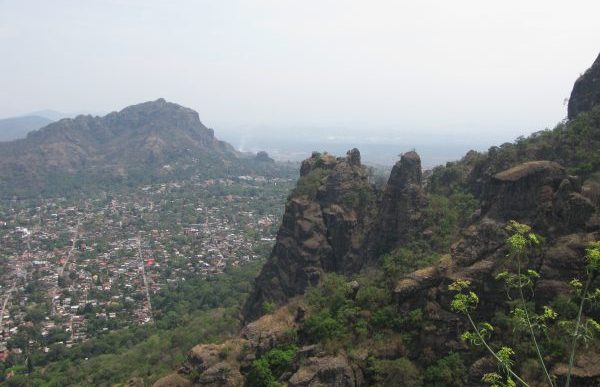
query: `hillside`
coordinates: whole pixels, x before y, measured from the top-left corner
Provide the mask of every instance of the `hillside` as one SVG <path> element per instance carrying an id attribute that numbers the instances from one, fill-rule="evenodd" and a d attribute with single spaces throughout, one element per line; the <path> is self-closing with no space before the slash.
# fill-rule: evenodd
<path id="1" fill-rule="evenodd" d="M 537 385 L 564 385 L 569 373 L 574 386 L 594 386 L 600 377 L 599 309 L 591 307 L 600 289 L 600 184 L 600 107 L 597 100 L 586 98 L 594 102 L 555 128 L 479 153 L 471 152 L 462 159 L 423 176 L 419 155 L 412 151 L 401 155 L 384 186 L 374 185 L 355 148 L 344 157 L 315 153 L 302 164 L 296 189 L 290 194 L 274 248 L 242 310 L 245 325 L 237 336 L 218 344 L 200 344 L 193 348 L 180 371 L 158 381 L 154 386 L 242 386 L 424 386 Z M 577 101 L 580 90 L 595 90 L 598 85 L 588 71 L 576 84 L 571 101 Z M 568 362 L 573 334 L 582 334 L 573 356 L 572 369 Z M 544 364 L 537 362 L 543 352 Z"/>
<path id="2" fill-rule="evenodd" d="M 184 177 L 198 174 L 202 175 L 251 172 L 253 168 L 244 161 L 245 156 L 226 143 L 215 138 L 214 131 L 203 125 L 195 111 L 164 100 L 158 100 L 131 106 L 103 117 L 79 116 L 73 119 L 63 119 L 28 134 L 26 138 L 0 144 L 0 192 L 4 197 L 15 195 L 24 196 L 65 193 L 77 189 L 87 189 L 125 183 L 131 185 L 174 176 Z"/>

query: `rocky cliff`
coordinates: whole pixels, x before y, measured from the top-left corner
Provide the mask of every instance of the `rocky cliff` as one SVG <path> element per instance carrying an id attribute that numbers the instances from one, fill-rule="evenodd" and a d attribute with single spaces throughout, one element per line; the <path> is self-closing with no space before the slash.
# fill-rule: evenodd
<path id="1" fill-rule="evenodd" d="M 364 240 L 371 223 L 375 204 L 375 192 L 369 181 L 367 170 L 361 163 L 359 150 L 353 149 L 343 158 L 325 154 L 316 153 L 302 163 L 298 185 L 288 199 L 285 212 L 272 254 L 256 280 L 255 288 L 244 308 L 245 320 L 251 320 L 264 313 L 264 306 L 272 303 L 279 305 L 296 295 L 303 294 L 309 285 L 316 285 L 324 272 L 354 273 L 359 271 L 365 264 L 363 257 Z"/>
<path id="2" fill-rule="evenodd" d="M 383 252 L 391 251 L 396 247 L 407 243 L 422 231 L 423 222 L 421 210 L 425 207 L 427 200 L 423 187 L 421 161 L 419 156 L 414 150 L 401 155 L 400 159 L 393 167 L 389 178 L 381 193 L 381 198 L 379 206 L 377 219 L 370 231 L 368 243 L 365 247 L 371 261 L 376 259 Z"/>
<path id="3" fill-rule="evenodd" d="M 600 104 L 600 53 L 599 55 L 591 67 L 582 75 L 578 78 L 574 85 L 568 104 L 568 118 L 571 119 L 575 118 L 580 112 L 592 110 L 591 109 L 596 105 Z"/>

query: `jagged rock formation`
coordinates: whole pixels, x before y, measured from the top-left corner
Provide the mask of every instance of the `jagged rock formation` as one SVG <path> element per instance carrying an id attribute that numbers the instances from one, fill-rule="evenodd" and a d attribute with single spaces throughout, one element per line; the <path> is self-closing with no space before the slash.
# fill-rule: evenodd
<path id="1" fill-rule="evenodd" d="M 392 170 L 390 177 L 381 195 L 369 184 L 366 169 L 361 165 L 360 154 L 357 148 L 349 151 L 346 158 L 336 158 L 327 154 L 315 154 L 301 164 L 299 187 L 289 198 L 283 220 L 272 255 L 257 278 L 255 289 L 244 310 L 245 319 L 251 320 L 262 313 L 262 305 L 266 302 L 283 303 L 289 298 L 304 292 L 308 286 L 317 284 L 322 272 L 356 273 L 383 251 L 388 251 L 405 243 L 421 229 L 421 210 L 426 204 L 425 192 L 422 186 L 422 174 L 420 156 L 414 151 L 403 154 Z M 301 194 L 303 185 L 310 179 L 317 179 L 316 193 L 313 197 Z M 377 195 L 382 196 L 377 204 L 375 199 Z"/>
<path id="2" fill-rule="evenodd" d="M 573 119 L 581 112 L 587 111 L 591 110 L 593 106 L 600 104 L 600 53 L 599 55 L 591 67 L 582 75 L 578 78 L 574 85 L 568 104 L 568 118 Z"/>
<path id="3" fill-rule="evenodd" d="M 360 370 L 353 369 L 347 357 L 341 354 L 336 356 L 311 357 L 306 360 L 291 377 L 288 382 L 288 387 L 301 387 L 305 386 L 318 387 L 327 387 L 331 386 L 340 387 L 354 387 L 362 384 L 362 376 Z"/>
<path id="4" fill-rule="evenodd" d="M 541 278 L 536 284 L 535 295 L 538 302 L 548 302 L 557 296 L 568 292 L 568 282 L 584 271 L 583 252 L 588 243 L 600 239 L 600 228 L 588 223 L 597 209 L 588 198 L 582 195 L 581 187 L 576 177 L 566 175 L 564 168 L 555 163 L 546 161 L 534 161 L 521 164 L 493 176 L 492 182 L 486 188 L 485 199 L 475 221 L 462 231 L 462 238 L 452 246 L 451 255 L 437 265 L 414 272 L 399 281 L 395 289 L 396 300 L 401 310 L 408 311 L 418 307 L 423 309 L 430 326 L 420 340 L 424 351 L 435 353 L 461 349 L 464 344 L 458 342 L 456 332 L 464 328 L 464 321 L 450 311 L 452 295 L 447 286 L 456 279 L 471 280 L 482 301 L 476 313 L 483 318 L 490 318 L 496 309 L 506 302 L 502 282 L 494 279 L 495 275 L 507 267 L 507 251 L 504 242 L 508 234 L 504 227 L 509 220 L 530 224 L 547 238 L 546 246 L 540 250 L 532 251 L 527 266 L 540 272 Z M 479 381 L 482 374 L 471 375 L 471 379 Z"/>
<path id="5" fill-rule="evenodd" d="M 304 293 L 307 287 L 318 283 L 321 273 L 328 272 L 352 273 L 358 271 L 365 263 L 361 255 L 366 232 L 369 226 L 375 202 L 374 188 L 369 184 L 367 170 L 361 163 L 359 150 L 353 148 L 345 158 L 336 158 L 328 154 L 316 154 L 302 163 L 298 187 L 291 195 L 286 205 L 286 209 L 273 252 L 256 280 L 256 286 L 244 309 L 245 318 L 250 321 L 263 313 L 263 304 L 271 302 L 281 304 L 296 295 Z"/>
<path id="6" fill-rule="evenodd" d="M 372 259 L 377 258 L 382 252 L 391 250 L 396 247 L 404 244 L 421 231 L 422 223 L 421 209 L 426 205 L 426 198 L 422 183 L 422 172 L 420 156 L 415 152 L 411 151 L 402 155 L 400 160 L 394 165 L 387 183 L 383 191 L 377 221 L 371 233 L 368 249 Z"/>

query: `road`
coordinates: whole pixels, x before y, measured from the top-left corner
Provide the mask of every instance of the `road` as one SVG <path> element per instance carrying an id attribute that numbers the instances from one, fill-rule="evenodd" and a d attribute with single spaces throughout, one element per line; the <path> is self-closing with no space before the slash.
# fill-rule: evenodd
<path id="1" fill-rule="evenodd" d="M 144 287 L 147 299 L 148 309 L 148 315 L 152 323 L 154 322 L 151 302 L 149 288 L 147 279 L 145 271 L 145 263 L 142 254 L 141 242 L 142 236 L 141 238 L 141 233 L 138 233 L 137 241 L 138 247 L 138 255 L 140 267 L 140 271 L 142 276 Z"/>
<path id="2" fill-rule="evenodd" d="M 56 285 L 52 288 L 51 301 L 52 302 L 51 309 L 51 315 L 55 315 L 56 309 L 56 293 L 59 287 L 58 283 L 58 279 L 63 275 L 64 271 L 69 263 L 72 255 L 76 248 L 76 243 L 79 237 L 80 233 L 80 228 L 81 222 L 79 221 L 76 226 L 74 230 L 74 234 L 73 241 L 72 245 L 68 253 L 64 263 L 57 271 L 57 281 Z"/>
<path id="3" fill-rule="evenodd" d="M 12 293 L 13 293 L 16 288 L 16 279 L 7 293 L 2 305 L 2 309 L 0 311 L 0 332 L 4 331 L 3 330 L 4 320 L 4 314 L 9 301 Z"/>
<path id="4" fill-rule="evenodd" d="M 12 293 L 16 290 L 18 278 L 22 273 L 22 263 L 23 262 L 19 263 L 17 257 L 13 257 L 13 262 L 9 266 L 14 272 L 12 276 L 13 278 L 12 282 L 8 291 L 2 303 L 2 306 L 0 310 L 0 332 L 2 332 L 4 328 L 4 317 L 6 309 L 11 297 Z M 27 247 L 26 251 L 23 253 L 23 257 L 28 257 L 31 250 L 31 232 L 27 237 L 26 243 Z"/>

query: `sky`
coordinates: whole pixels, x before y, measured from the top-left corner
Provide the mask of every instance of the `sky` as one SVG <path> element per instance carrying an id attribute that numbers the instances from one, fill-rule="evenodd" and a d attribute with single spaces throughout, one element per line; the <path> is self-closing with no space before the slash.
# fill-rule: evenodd
<path id="1" fill-rule="evenodd" d="M 430 0 L 409 1 L 305 0 L 230 0 L 0 0 L 0 118 L 46 109 L 68 112 L 110 112 L 135 103 L 162 98 L 196 109 L 204 123 L 226 138 L 274 137 L 295 140 L 385 143 L 499 143 L 554 125 L 566 116 L 565 99 L 569 97 L 574 80 L 590 66 L 600 51 L 600 0 L 506 0 L 502 1 Z"/>

